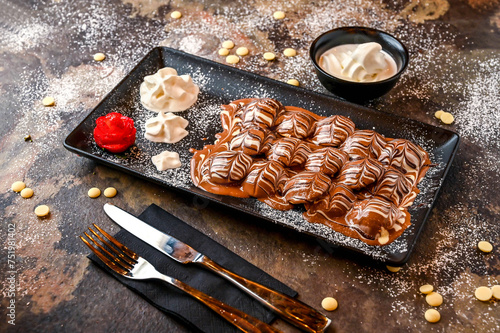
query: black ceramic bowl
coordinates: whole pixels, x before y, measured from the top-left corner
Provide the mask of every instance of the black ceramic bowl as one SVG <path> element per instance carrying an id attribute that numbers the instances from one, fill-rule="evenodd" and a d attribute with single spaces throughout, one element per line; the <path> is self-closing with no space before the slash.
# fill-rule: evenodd
<path id="1" fill-rule="evenodd" d="M 315 68 L 318 77 L 323 86 L 336 95 L 344 98 L 348 100 L 360 102 L 376 98 L 385 94 L 391 90 L 397 82 L 407 67 L 409 62 L 409 56 L 408 51 L 404 45 L 395 37 L 382 31 L 370 28 L 362 27 L 343 27 L 328 31 L 319 36 L 311 45 L 310 50 L 310 56 Z M 322 54 L 331 48 L 339 45 L 348 44 L 359 44 L 369 42 L 376 42 L 380 44 L 385 52 L 392 56 L 396 63 L 397 67 L 397 73 L 393 76 L 384 80 L 373 82 L 353 82 L 336 77 L 323 70 L 319 65 L 319 60 Z"/>

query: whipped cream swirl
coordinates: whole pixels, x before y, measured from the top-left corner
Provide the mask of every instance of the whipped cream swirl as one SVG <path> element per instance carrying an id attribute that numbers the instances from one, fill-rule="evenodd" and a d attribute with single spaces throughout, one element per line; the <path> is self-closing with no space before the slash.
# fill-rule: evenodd
<path id="1" fill-rule="evenodd" d="M 185 130 L 189 123 L 187 120 L 170 112 L 166 113 L 160 112 L 157 116 L 147 120 L 145 126 L 145 138 L 153 142 L 176 143 L 189 134 L 189 132 Z"/>
<path id="2" fill-rule="evenodd" d="M 197 100 L 199 92 L 199 87 L 194 83 L 189 75 L 184 75 L 178 76 L 176 70 L 172 68 L 167 67 L 160 69 L 157 73 L 145 77 L 143 82 L 140 87 L 140 99 L 143 106 L 150 111 L 159 112 L 168 111 L 172 112 L 183 111 L 192 106 Z"/>
<path id="3" fill-rule="evenodd" d="M 177 168 L 181 166 L 180 158 L 178 153 L 176 152 L 164 151 L 163 152 L 159 154 L 152 157 L 152 161 L 153 163 L 156 167 L 158 171 L 163 171 L 169 169 Z"/>
<path id="4" fill-rule="evenodd" d="M 371 82 L 384 80 L 391 77 L 397 73 L 397 66 L 394 60 L 390 55 L 383 51 L 380 44 L 373 42 L 359 44 L 347 44 L 334 47 L 325 52 L 321 57 L 319 63 L 322 68 L 330 74 L 342 79 L 355 82 Z"/>

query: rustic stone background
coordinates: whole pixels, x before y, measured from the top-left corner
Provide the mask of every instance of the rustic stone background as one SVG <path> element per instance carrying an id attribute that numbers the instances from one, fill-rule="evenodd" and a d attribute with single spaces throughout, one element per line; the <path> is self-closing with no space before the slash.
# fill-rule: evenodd
<path id="1" fill-rule="evenodd" d="M 330 332 L 499 332 L 499 302 L 481 303 L 472 296 L 476 287 L 500 284 L 499 166 L 500 152 L 500 11 L 497 0 L 383 0 L 205 1 L 116 0 L 108 1 L 0 1 L 0 103 L 1 107 L 0 138 L 0 204 L 1 210 L 0 243 L 2 298 L 0 312 L 0 330 L 9 332 L 72 331 L 103 332 L 182 332 L 187 330 L 87 261 L 87 248 L 76 238 L 93 221 L 112 231 L 118 230 L 105 216 L 101 208 L 106 198 L 92 200 L 86 196 L 88 188 L 114 186 L 120 192 L 113 202 L 137 215 L 154 202 L 300 292 L 301 300 L 319 309 L 322 297 L 333 296 L 339 300 L 339 309 L 327 315 L 334 320 Z M 315 77 L 307 53 L 310 42 L 323 31 L 346 25 L 371 26 L 397 35 L 410 49 L 412 63 L 400 82 L 388 95 L 367 104 L 377 109 L 457 131 L 463 141 L 424 231 L 409 262 L 397 273 L 389 273 L 383 265 L 339 251 L 331 253 L 310 237 L 246 216 L 236 216 L 214 204 L 202 204 L 195 198 L 168 190 L 69 153 L 61 146 L 65 137 L 153 46 L 165 45 L 223 63 L 216 51 L 227 38 L 251 51 L 236 67 L 283 81 L 294 78 L 307 88 L 326 93 Z M 16 224 L 16 326 L 8 325 L 8 224 Z M 417 288 L 429 282 L 444 296 L 444 304 L 439 307 L 442 317 L 440 324 L 428 324 L 422 316 L 428 307 Z M 260 58 L 264 51 L 280 52 L 288 46 L 298 49 L 298 57 L 268 63 Z M 25 200 L 9 189 L 15 180 L 22 180 L 35 191 L 35 196 Z M 446 127 L 432 116 L 440 108 L 455 115 L 455 124 Z M 32 212 L 39 203 L 51 206 L 51 217 L 41 220 Z M 480 239 L 494 243 L 493 253 L 483 254 L 475 248 Z M 56 98 L 56 107 L 43 107 L 40 100 L 47 95 Z M 285 10 L 287 18 L 279 22 L 271 18 L 274 10 Z M 103 51 L 108 59 L 96 64 L 91 55 Z M 184 14 L 180 20 L 172 20 L 168 13 L 178 9 Z M 290 326 L 278 320 L 275 326 L 287 332 L 295 332 Z M 24 136 L 31 135 L 33 142 L 25 142 Z"/>

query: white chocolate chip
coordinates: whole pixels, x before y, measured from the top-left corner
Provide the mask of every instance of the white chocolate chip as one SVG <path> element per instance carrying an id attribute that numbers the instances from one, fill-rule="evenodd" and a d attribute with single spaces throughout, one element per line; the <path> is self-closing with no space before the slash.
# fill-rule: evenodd
<path id="1" fill-rule="evenodd" d="M 491 288 L 493 297 L 497 299 L 498 300 L 500 300 L 500 285 L 495 285 Z"/>
<path id="2" fill-rule="evenodd" d="M 46 205 L 40 205 L 36 207 L 34 213 L 39 217 L 43 217 L 47 216 L 50 212 L 50 210 L 48 206 Z"/>
<path id="3" fill-rule="evenodd" d="M 389 233 L 386 229 L 382 227 L 381 230 L 379 238 L 377 239 L 380 244 L 383 245 L 389 242 Z"/>
<path id="4" fill-rule="evenodd" d="M 483 286 L 479 287 L 475 290 L 475 296 L 478 300 L 483 301 L 488 301 L 492 298 L 493 294 L 492 290 L 490 288 Z"/>
<path id="5" fill-rule="evenodd" d="M 300 85 L 299 81 L 295 79 L 290 79 L 286 82 L 291 85 L 298 86 Z"/>
<path id="6" fill-rule="evenodd" d="M 173 11 L 170 15 L 170 17 L 174 19 L 178 19 L 182 17 L 182 13 L 179 11 Z"/>
<path id="7" fill-rule="evenodd" d="M 221 48 L 220 50 L 219 48 L 218 54 L 221 56 L 227 56 L 229 54 L 229 50 L 225 48 Z"/>
<path id="8" fill-rule="evenodd" d="M 280 20 L 285 18 L 285 13 L 282 11 L 277 11 L 273 13 L 273 17 L 277 20 Z"/>
<path id="9" fill-rule="evenodd" d="M 296 56 L 297 53 L 295 49 L 291 48 L 286 48 L 283 52 L 283 54 L 287 57 L 292 57 Z"/>
<path id="10" fill-rule="evenodd" d="M 488 253 L 492 251 L 493 249 L 493 248 L 492 244 L 486 241 L 482 241 L 478 242 L 478 248 L 483 252 Z"/>
<path id="11" fill-rule="evenodd" d="M 232 49 L 235 45 L 231 40 L 227 40 L 222 43 L 222 47 L 228 49 Z"/>
<path id="12" fill-rule="evenodd" d="M 45 106 L 54 106 L 55 104 L 55 99 L 52 97 L 46 97 L 42 100 L 42 104 Z"/>
<path id="13" fill-rule="evenodd" d="M 422 285 L 419 289 L 420 292 L 424 294 L 431 294 L 429 293 L 433 292 L 433 286 L 429 284 L 424 284 L 426 285 Z"/>
<path id="14" fill-rule="evenodd" d="M 394 273 L 399 271 L 401 268 L 402 267 L 398 267 L 386 265 L 386 267 L 390 272 L 394 272 Z"/>
<path id="15" fill-rule="evenodd" d="M 21 197 L 25 198 L 29 198 L 33 196 L 34 192 L 31 188 L 24 188 L 21 192 L 21 194 L 20 192 Z"/>
<path id="16" fill-rule="evenodd" d="M 106 57 L 105 54 L 101 53 L 96 53 L 95 55 L 94 53 L 93 59 L 96 61 L 101 61 L 105 60 Z"/>
<path id="17" fill-rule="evenodd" d="M 244 47 L 240 47 L 236 50 L 236 54 L 240 56 L 243 56 L 248 55 L 249 51 L 248 48 Z"/>
<path id="18" fill-rule="evenodd" d="M 443 114 L 441 114 L 440 119 L 444 124 L 449 124 L 453 123 L 454 119 L 453 115 L 452 114 L 447 112 L 443 112 Z"/>
<path id="19" fill-rule="evenodd" d="M 270 61 L 274 60 L 275 58 L 275 54 L 271 52 L 267 52 L 263 54 L 264 59 Z"/>
<path id="20" fill-rule="evenodd" d="M 329 311 L 333 311 L 338 308 L 338 303 L 336 299 L 332 297 L 327 297 L 322 300 L 321 305 L 325 310 Z"/>
<path id="21" fill-rule="evenodd" d="M 11 186 L 12 191 L 17 192 L 19 192 L 23 190 L 26 186 L 24 182 L 20 181 L 15 181 Z"/>
<path id="22" fill-rule="evenodd" d="M 440 306 L 443 302 L 443 298 L 439 293 L 435 292 L 432 292 L 426 296 L 426 301 L 429 305 L 434 306 Z"/>
<path id="23" fill-rule="evenodd" d="M 111 198 L 115 196 L 116 196 L 117 192 L 117 190 L 113 187 L 109 187 L 105 189 L 103 193 L 105 197 L 110 198 Z"/>
<path id="24" fill-rule="evenodd" d="M 239 61 L 240 60 L 238 56 L 234 55 L 228 55 L 226 58 L 226 62 L 232 64 L 237 64 Z"/>
<path id="25" fill-rule="evenodd" d="M 425 318 L 428 322 L 435 323 L 439 321 L 441 317 L 439 312 L 437 310 L 433 309 L 428 309 L 425 313 Z"/>
<path id="26" fill-rule="evenodd" d="M 88 192 L 88 196 L 91 198 L 96 198 L 100 196 L 101 192 L 99 189 L 94 187 L 94 188 L 89 189 Z"/>

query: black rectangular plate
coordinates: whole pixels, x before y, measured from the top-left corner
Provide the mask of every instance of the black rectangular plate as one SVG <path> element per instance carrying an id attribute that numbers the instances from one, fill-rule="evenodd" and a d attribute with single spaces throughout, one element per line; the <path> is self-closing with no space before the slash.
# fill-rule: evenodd
<path id="1" fill-rule="evenodd" d="M 313 236 L 333 246 L 347 248 L 393 265 L 400 265 L 406 262 L 426 221 L 458 146 L 459 138 L 456 133 L 413 120 L 396 116 L 336 99 L 330 96 L 287 84 L 165 47 L 159 47 L 153 49 L 92 111 L 66 138 L 64 145 L 70 151 L 112 167 L 160 184 L 194 194 L 233 208 Z M 277 99 L 285 105 L 301 107 L 324 116 L 339 114 L 351 118 L 359 129 L 373 129 L 387 137 L 408 139 L 420 145 L 430 154 L 432 162 L 438 165 L 430 169 L 426 176 L 419 185 L 421 191 L 410 210 L 412 225 L 394 242 L 386 246 L 369 246 L 359 240 L 347 237 L 323 225 L 306 222 L 302 216 L 303 208 L 299 207 L 289 211 L 277 211 L 254 199 L 243 199 L 210 194 L 193 186 L 190 177 L 189 161 L 191 157 L 190 148 L 200 149 L 215 140 L 215 134 L 222 131 L 220 120 L 220 106 L 233 100 L 251 97 L 268 97 Z M 179 75 L 189 74 L 200 87 L 200 95 L 195 105 L 186 111 L 176 113 L 191 122 L 187 128 L 190 134 L 177 144 L 152 143 L 144 138 L 144 125 L 146 120 L 156 114 L 145 109 L 140 102 L 139 87 L 145 76 L 153 74 L 162 67 L 171 67 L 176 69 Z M 137 130 L 136 145 L 122 155 L 107 153 L 95 145 L 92 134 L 96 119 L 110 112 L 119 112 L 134 119 Z M 182 164 L 180 168 L 158 172 L 151 161 L 151 157 L 165 150 L 179 152 Z"/>

